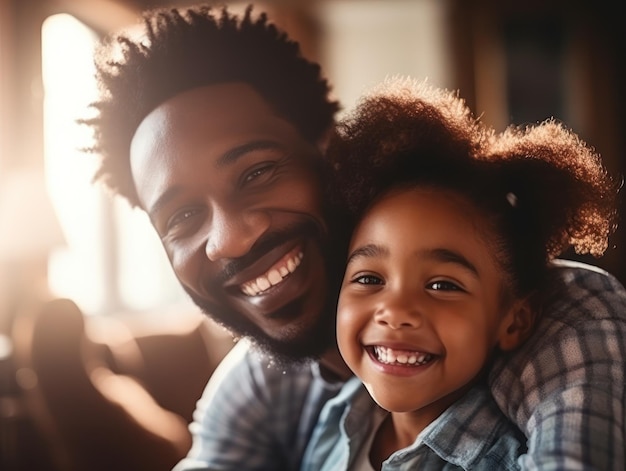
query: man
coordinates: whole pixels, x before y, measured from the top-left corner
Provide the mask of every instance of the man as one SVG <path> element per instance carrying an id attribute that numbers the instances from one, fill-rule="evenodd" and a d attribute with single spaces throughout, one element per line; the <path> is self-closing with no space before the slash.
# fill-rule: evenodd
<path id="1" fill-rule="evenodd" d="M 329 88 L 318 67 L 299 56 L 298 46 L 261 16 L 254 20 L 249 8 L 241 20 L 224 11 L 199 6 L 182 13 L 175 10 L 151 13 L 146 20 L 147 36 L 139 41 L 124 38 L 107 45 L 98 66 L 103 98 L 96 104 L 97 116 L 87 121 L 96 130 L 96 144 L 92 150 L 104 158 L 96 178 L 148 214 L 163 243 L 177 277 L 197 306 L 243 338 L 211 379 L 196 412 L 192 427 L 194 446 L 176 470 L 207 469 L 297 469 L 322 405 L 337 392 L 348 374 L 336 351 L 334 334 L 335 292 L 342 262 L 341 243 L 329 244 L 330 236 L 341 241 L 335 217 L 325 205 L 322 187 L 324 142 L 339 106 L 328 98 Z M 507 365 L 496 365 L 491 375 L 492 390 L 501 409 L 529 436 L 528 468 L 551 469 L 624 469 L 624 351 L 626 292 L 613 277 L 592 269 L 565 267 L 555 272 L 552 303 L 541 332 Z M 106 55 L 121 45 L 122 59 Z"/>

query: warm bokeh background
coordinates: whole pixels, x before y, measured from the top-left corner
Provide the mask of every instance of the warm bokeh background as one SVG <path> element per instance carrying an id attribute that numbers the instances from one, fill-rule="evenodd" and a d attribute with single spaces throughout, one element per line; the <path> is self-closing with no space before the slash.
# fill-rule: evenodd
<path id="1" fill-rule="evenodd" d="M 0 0 L 0 470 L 51 470 L 80 469 L 81 460 L 92 460 L 102 448 L 121 450 L 118 463 L 113 456 L 108 469 L 133 469 L 132 447 L 147 470 L 166 469 L 188 446 L 185 426 L 204 383 L 231 342 L 227 335 L 202 318 L 181 292 L 158 241 L 144 215 L 111 198 L 89 183 L 95 163 L 76 149 L 88 143 L 88 136 L 73 120 L 84 115 L 94 92 L 92 54 L 97 38 L 114 30 L 133 27 L 141 9 L 171 5 L 184 6 L 192 2 L 133 0 Z M 390 75 L 409 75 L 460 91 L 474 111 L 499 130 L 510 124 L 532 123 L 551 117 L 561 119 L 601 153 L 611 173 L 625 174 L 626 130 L 626 53 L 621 11 L 615 1 L 502 0 L 268 0 L 254 3 L 301 43 L 304 54 L 320 63 L 344 109 L 350 109 L 363 89 Z M 576 258 L 605 268 L 626 284 L 626 231 L 621 226 L 602 259 Z M 81 387 L 69 368 L 60 367 L 80 355 Z M 37 301 L 65 297 L 73 303 L 40 307 Z M 146 449 L 164 451 L 148 465 Z M 53 392 L 44 391 L 45 375 L 51 371 Z M 80 417 L 59 415 L 74 408 L 84 411 Z M 241 10 L 250 2 L 224 2 Z M 128 434 L 106 433 L 126 427 Z M 58 394 L 61 406 L 49 398 Z M 138 413 L 133 404 L 144 405 Z"/>

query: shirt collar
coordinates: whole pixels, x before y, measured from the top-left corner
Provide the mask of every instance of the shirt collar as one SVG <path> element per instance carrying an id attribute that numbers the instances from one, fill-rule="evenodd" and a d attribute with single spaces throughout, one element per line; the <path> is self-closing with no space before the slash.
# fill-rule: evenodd
<path id="1" fill-rule="evenodd" d="M 388 460 L 391 463 L 407 459 L 407 455 L 418 453 L 422 446 L 426 446 L 443 459 L 464 469 L 470 468 L 488 452 L 501 433 L 500 427 L 495 426 L 502 417 L 485 386 L 476 386 L 447 409 L 421 432 L 411 446 L 393 453 Z M 333 400 L 336 408 L 343 409 L 350 402 L 349 412 L 345 418 L 345 433 L 350 439 L 359 441 L 366 432 L 375 409 L 380 409 L 357 378 L 352 378 Z"/>
<path id="2" fill-rule="evenodd" d="M 414 446 L 424 443 L 443 459 L 465 469 L 471 468 L 473 464 L 479 461 L 499 437 L 500 429 L 494 425 L 500 420 L 500 413 L 484 386 L 476 386 L 442 413 L 439 417 L 423 430 L 417 438 Z"/>

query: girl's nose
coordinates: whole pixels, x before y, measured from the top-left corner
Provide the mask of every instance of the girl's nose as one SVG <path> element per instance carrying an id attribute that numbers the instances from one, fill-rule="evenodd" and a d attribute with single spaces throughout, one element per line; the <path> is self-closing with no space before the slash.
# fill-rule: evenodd
<path id="1" fill-rule="evenodd" d="M 409 296 L 398 293 L 390 293 L 381 303 L 375 314 L 375 321 L 392 329 L 413 328 L 419 328 L 423 323 L 423 315 L 418 305 L 418 301 L 416 296 Z"/>

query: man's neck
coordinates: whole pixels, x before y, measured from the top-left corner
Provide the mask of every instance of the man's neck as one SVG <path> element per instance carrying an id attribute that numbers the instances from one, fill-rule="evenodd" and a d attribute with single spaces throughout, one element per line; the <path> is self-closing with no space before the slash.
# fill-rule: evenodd
<path id="1" fill-rule="evenodd" d="M 323 354 L 319 361 L 321 374 L 328 382 L 343 382 L 350 378 L 353 374 L 344 361 L 336 347 L 333 347 Z"/>

